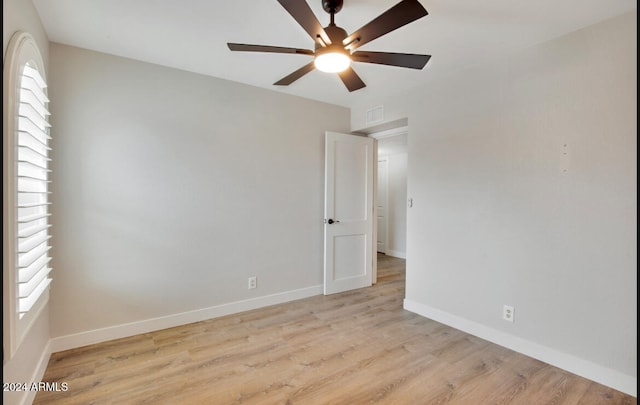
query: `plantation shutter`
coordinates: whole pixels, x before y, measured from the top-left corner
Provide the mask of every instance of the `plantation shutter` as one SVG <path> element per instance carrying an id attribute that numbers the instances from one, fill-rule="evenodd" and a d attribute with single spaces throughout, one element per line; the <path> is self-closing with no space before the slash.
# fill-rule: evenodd
<path id="1" fill-rule="evenodd" d="M 50 149 L 49 144 L 50 139 L 47 104 L 49 100 L 45 94 L 46 83 L 37 70 L 25 65 L 21 79 L 18 114 L 17 155 L 17 194 L 18 298 L 18 310 L 20 319 L 28 312 L 46 290 L 52 280 L 49 278 L 51 258 L 49 254 L 50 225 L 49 220 L 49 171 L 48 166 Z"/>

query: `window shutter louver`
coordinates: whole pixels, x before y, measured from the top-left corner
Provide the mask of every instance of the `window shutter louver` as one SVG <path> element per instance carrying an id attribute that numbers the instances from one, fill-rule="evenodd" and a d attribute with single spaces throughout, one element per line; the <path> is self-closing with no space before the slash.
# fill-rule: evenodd
<path id="1" fill-rule="evenodd" d="M 18 286 L 18 310 L 20 319 L 29 311 L 51 282 L 49 264 L 51 260 L 49 253 L 50 226 L 49 221 L 49 171 L 48 166 L 50 149 L 48 142 L 50 138 L 47 106 L 48 100 L 45 92 L 46 84 L 37 70 L 25 65 L 20 82 L 20 100 L 18 109 L 17 158 L 17 222 Z"/>

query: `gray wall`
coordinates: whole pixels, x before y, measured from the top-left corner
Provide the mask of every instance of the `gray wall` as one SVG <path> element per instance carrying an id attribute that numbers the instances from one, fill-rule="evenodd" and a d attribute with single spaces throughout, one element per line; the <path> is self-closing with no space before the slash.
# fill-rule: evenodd
<path id="1" fill-rule="evenodd" d="M 49 359 L 48 345 L 50 337 L 49 328 L 49 309 L 47 305 L 35 321 L 12 359 L 3 363 L 3 382 L 29 382 L 42 376 L 37 373 L 43 371 L 43 367 Z M 17 31 L 24 31 L 30 33 L 37 43 L 45 65 L 48 66 L 49 42 L 36 11 L 31 2 L 22 0 L 3 0 L 3 61 L 6 54 L 7 46 L 13 34 Z M 29 397 L 33 397 L 36 393 L 12 392 L 3 392 L 3 404 L 14 404 L 19 403 Z"/>
<path id="2" fill-rule="evenodd" d="M 53 236 L 52 336 L 59 337 L 193 311 L 233 302 L 321 285 L 322 281 L 323 238 L 324 130 L 346 132 L 349 127 L 349 109 L 338 107 L 226 81 L 57 44 L 51 44 L 51 98 L 53 146 Z M 247 277 L 258 277 L 258 289 L 247 290 Z"/>
<path id="3" fill-rule="evenodd" d="M 31 1 L 19 0 L 3 0 L 3 60 L 9 42 L 13 33 L 17 31 L 24 31 L 29 33 L 33 36 L 39 47 L 40 52 L 44 62 L 48 66 L 49 45 L 49 41 L 36 10 Z"/>
<path id="4" fill-rule="evenodd" d="M 613 381 L 620 376 L 630 385 L 637 380 L 637 170 L 637 16 L 635 11 L 487 64 L 463 69 L 446 80 L 386 100 L 375 100 L 352 109 L 352 131 L 363 130 L 366 109 L 384 104 L 386 121 L 409 117 L 408 196 L 414 199 L 414 207 L 408 210 L 407 279 L 406 305 L 451 323 L 532 349 L 528 352 L 552 353 L 561 364 L 573 363 L 577 368 Z M 515 306 L 515 324 L 501 320 L 503 303 Z M 430 63 L 438 63 L 436 54 Z"/>

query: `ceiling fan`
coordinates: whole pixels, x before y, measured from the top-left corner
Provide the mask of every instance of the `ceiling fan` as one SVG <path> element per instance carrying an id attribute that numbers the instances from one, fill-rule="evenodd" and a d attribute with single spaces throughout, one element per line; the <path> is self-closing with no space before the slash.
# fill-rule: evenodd
<path id="1" fill-rule="evenodd" d="M 316 68 L 321 71 L 337 73 L 350 92 L 360 89 L 366 86 L 350 65 L 354 61 L 417 69 L 422 69 L 430 59 L 431 55 L 364 51 L 355 51 L 356 49 L 373 40 L 427 15 L 428 13 L 418 0 L 403 0 L 350 35 L 342 28 L 335 24 L 333 16 L 342 9 L 343 0 L 322 0 L 323 9 L 330 14 L 330 24 L 323 28 L 305 0 L 277 0 L 314 40 L 315 44 L 314 50 L 274 46 L 226 43 L 231 51 L 265 52 L 275 53 L 298 54 L 313 56 L 314 60 L 276 82 L 274 85 L 287 86 Z"/>

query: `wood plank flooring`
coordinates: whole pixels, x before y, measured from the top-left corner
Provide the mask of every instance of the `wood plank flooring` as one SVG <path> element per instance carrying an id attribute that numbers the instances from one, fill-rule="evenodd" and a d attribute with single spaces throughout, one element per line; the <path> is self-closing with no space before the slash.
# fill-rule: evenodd
<path id="1" fill-rule="evenodd" d="M 328 296 L 319 296 L 233 315 L 52 354 L 43 381 L 68 383 L 68 392 L 38 392 L 34 404 L 345 404 L 352 405 L 376 403 L 385 404 L 636 404 L 638 399 L 401 309 L 404 293 L 404 260 L 379 255 L 378 282 L 374 287 Z"/>

